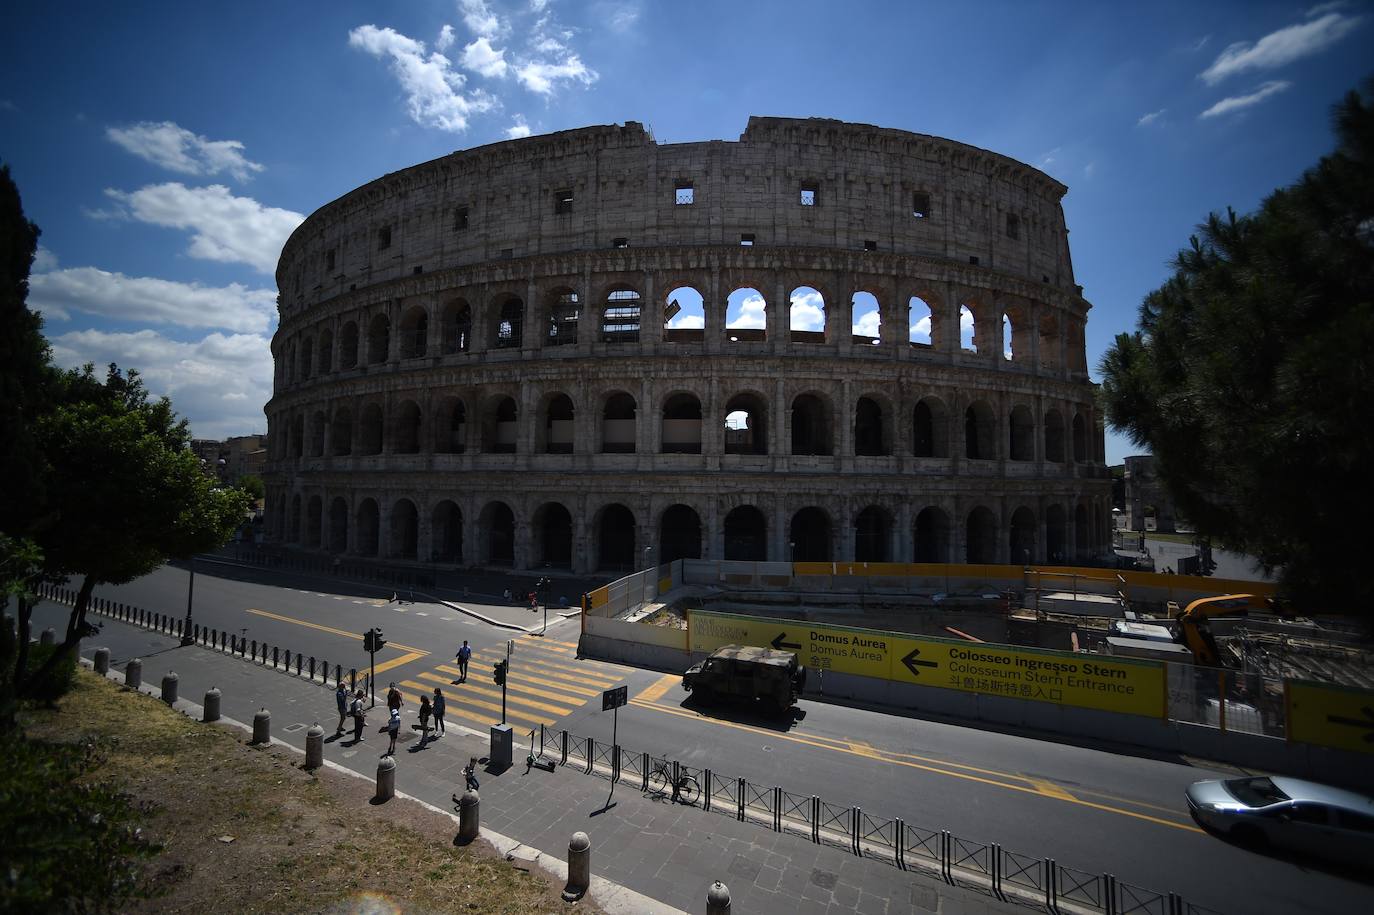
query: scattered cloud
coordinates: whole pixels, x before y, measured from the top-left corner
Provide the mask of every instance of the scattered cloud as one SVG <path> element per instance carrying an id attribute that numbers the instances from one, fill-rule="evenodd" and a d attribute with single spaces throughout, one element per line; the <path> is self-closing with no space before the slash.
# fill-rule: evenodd
<path id="1" fill-rule="evenodd" d="M 507 75 L 509 68 L 504 56 L 504 50 L 493 48 L 488 37 L 480 37 L 471 43 L 465 46 L 460 62 L 464 68 L 488 78 L 501 78 Z"/>
<path id="2" fill-rule="evenodd" d="M 704 328 L 704 316 L 700 314 L 689 314 L 681 312 L 669 321 L 666 326 L 672 329 L 700 329 Z"/>
<path id="3" fill-rule="evenodd" d="M 530 136 L 532 131 L 522 114 L 516 114 L 514 117 L 514 122 L 510 127 L 506 128 L 505 132 L 507 139 L 518 139 Z"/>
<path id="4" fill-rule="evenodd" d="M 1090 179 L 1095 175 L 1096 167 L 1097 168 L 1095 160 L 1087 163 L 1082 170 L 1085 178 Z"/>
<path id="5" fill-rule="evenodd" d="M 240 182 L 249 180 L 254 172 L 261 172 L 265 166 L 245 158 L 243 142 L 235 140 L 212 141 L 170 121 L 158 122 L 141 122 L 128 127 L 108 127 L 106 137 L 120 147 L 144 160 L 174 172 L 191 175 L 215 175 L 226 172 Z"/>
<path id="6" fill-rule="evenodd" d="M 1292 84 L 1286 81 L 1268 81 L 1249 94 L 1224 98 L 1201 113 L 1198 119 L 1207 119 L 1247 109 L 1261 103 L 1271 96 L 1288 89 Z"/>
<path id="7" fill-rule="evenodd" d="M 857 316 L 852 325 L 852 334 L 873 338 L 877 338 L 880 333 L 880 313 L 875 309 L 863 313 Z"/>
<path id="8" fill-rule="evenodd" d="M 364 25 L 352 30 L 349 35 L 350 45 L 380 58 L 390 58 L 392 70 L 407 96 L 407 105 L 411 119 L 417 124 L 453 132 L 466 131 L 470 115 L 488 111 L 496 106 L 496 100 L 480 89 L 463 94 L 466 77 L 452 68 L 450 61 L 441 52 L 428 53 L 424 42 L 409 38 L 389 28 Z"/>
<path id="9" fill-rule="evenodd" d="M 795 330 L 808 331 L 825 331 L 825 319 L 823 298 L 818 292 L 810 291 L 790 298 L 790 328 Z"/>
<path id="10" fill-rule="evenodd" d="M 146 186 L 132 193 L 107 188 L 106 195 L 122 207 L 119 216 L 154 225 L 192 231 L 193 237 L 187 252 L 191 257 L 220 262 L 246 264 L 266 274 L 274 273 L 282 247 L 291 233 L 305 219 L 301 214 L 280 208 L 267 207 L 250 197 L 236 197 L 223 184 L 192 189 L 178 182 Z M 106 217 L 112 214 L 91 214 Z"/>
<path id="11" fill-rule="evenodd" d="M 1195 42 L 1189 46 L 1188 50 L 1193 53 L 1199 52 L 1209 43 L 1212 36 L 1209 34 L 1203 36 Z"/>
<path id="12" fill-rule="evenodd" d="M 638 22 L 641 12 L 639 4 L 634 2 L 602 2 L 595 5 L 592 10 L 592 16 L 611 31 L 617 33 L 624 33 L 632 29 Z"/>
<path id="13" fill-rule="evenodd" d="M 33 274 L 30 280 L 29 305 L 49 318 L 66 321 L 73 311 L 116 320 L 166 323 L 184 327 L 219 328 L 237 332 L 262 333 L 270 329 L 276 310 L 276 292 L 270 288 L 251 289 L 236 283 L 223 287 L 210 287 L 149 277 L 132 277 L 91 267 L 80 267 Z"/>
<path id="14" fill-rule="evenodd" d="M 909 326 L 909 340 L 916 342 L 928 344 L 931 343 L 931 336 L 932 320 L 930 316 L 926 315 Z"/>
<path id="15" fill-rule="evenodd" d="M 435 49 L 439 52 L 445 52 L 448 48 L 452 46 L 455 40 L 455 32 L 451 25 L 445 24 L 435 42 Z"/>
<path id="16" fill-rule="evenodd" d="M 138 369 L 152 395 L 170 397 L 177 412 L 189 419 L 196 437 L 221 438 L 266 429 L 262 408 L 271 395 L 273 368 L 269 339 L 261 335 L 213 333 L 198 341 L 180 342 L 148 329 L 124 334 L 85 329 L 50 338 L 54 360 L 63 367 L 77 367 L 89 361 L 101 366 L 112 361 L 127 369 Z"/>
<path id="17" fill-rule="evenodd" d="M 736 302 L 730 302 L 728 310 L 734 310 L 734 320 L 727 319 L 726 329 L 762 329 L 766 327 L 766 302 L 759 294 L 751 293 L 738 300 L 738 307 L 735 311 Z"/>
<path id="18" fill-rule="evenodd" d="M 39 245 L 36 250 L 32 267 L 32 271 L 36 273 L 46 272 L 57 268 L 59 262 L 57 257 L 52 251 L 41 245 Z"/>
<path id="19" fill-rule="evenodd" d="M 1142 115 L 1137 122 L 1137 127 L 1143 127 L 1152 125 L 1158 122 L 1161 117 L 1167 112 L 1167 108 L 1161 108 L 1159 110 Z"/>
<path id="20" fill-rule="evenodd" d="M 1320 16 L 1326 13 L 1341 9 L 1347 8 L 1350 4 L 1345 0 L 1333 0 L 1333 2 L 1328 2 L 1319 4 L 1309 9 L 1304 14 L 1309 18 Z"/>
<path id="21" fill-rule="evenodd" d="M 1040 156 L 1040 166 L 1050 166 L 1056 162 L 1062 147 L 1057 147 Z"/>
<path id="22" fill-rule="evenodd" d="M 1208 85 L 1214 85 L 1231 76 L 1249 71 L 1274 69 L 1323 51 L 1350 33 L 1362 23 L 1364 17 L 1344 15 L 1338 12 L 1329 12 L 1314 19 L 1282 28 L 1263 37 L 1253 44 L 1239 41 L 1228 46 L 1200 76 Z"/>
<path id="23" fill-rule="evenodd" d="M 509 27 L 507 23 L 494 13 L 484 0 L 459 0 L 458 7 L 465 24 L 471 32 L 480 37 L 493 38 L 505 33 Z"/>
<path id="24" fill-rule="evenodd" d="M 585 66 L 576 54 L 568 54 L 562 61 L 554 62 L 543 60 L 529 60 L 518 65 L 515 70 L 516 77 L 525 88 L 532 92 L 547 96 L 552 95 L 559 81 L 578 82 L 588 86 L 599 78 L 598 74 Z"/>

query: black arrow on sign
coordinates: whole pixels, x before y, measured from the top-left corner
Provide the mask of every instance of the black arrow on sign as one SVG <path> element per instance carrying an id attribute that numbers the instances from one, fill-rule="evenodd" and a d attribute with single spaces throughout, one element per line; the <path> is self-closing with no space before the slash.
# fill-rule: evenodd
<path id="1" fill-rule="evenodd" d="M 1374 708 L 1365 705 L 1361 710 L 1365 718 L 1353 718 L 1341 716 L 1330 715 L 1326 718 L 1330 723 L 1369 729 L 1362 739 L 1366 742 L 1374 742 Z"/>
<path id="2" fill-rule="evenodd" d="M 913 648 L 910 653 L 903 658 L 902 662 L 914 677 L 919 677 L 919 672 L 916 667 L 926 667 L 933 668 L 938 667 L 938 662 L 926 660 L 916 660 L 920 653 L 919 648 Z"/>
<path id="3" fill-rule="evenodd" d="M 780 650 L 785 648 L 799 650 L 803 647 L 799 644 L 791 643 L 784 641 L 786 633 L 782 632 L 771 641 L 772 648 Z"/>

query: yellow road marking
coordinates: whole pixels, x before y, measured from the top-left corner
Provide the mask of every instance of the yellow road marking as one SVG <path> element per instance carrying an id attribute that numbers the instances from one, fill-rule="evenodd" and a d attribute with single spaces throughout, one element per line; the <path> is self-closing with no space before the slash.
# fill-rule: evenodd
<path id="1" fill-rule="evenodd" d="M 456 693 L 452 695 L 445 694 L 449 707 L 466 705 L 475 706 L 499 713 L 502 709 L 499 702 L 494 703 L 473 697 L 466 693 Z M 554 719 L 539 716 L 508 708 L 506 712 L 506 718 L 518 718 L 538 724 L 552 724 Z"/>
<path id="2" fill-rule="evenodd" d="M 587 685 L 605 688 L 619 681 L 619 677 L 595 674 L 590 672 L 583 672 L 577 669 L 547 661 L 533 661 L 527 658 L 522 659 L 517 658 L 513 665 L 515 670 L 531 666 L 544 673 Z M 484 665 L 488 665 L 501 658 L 488 657 L 481 659 Z M 575 673 L 563 671 L 575 671 Z"/>
<path id="3" fill-rule="evenodd" d="M 564 657 L 572 656 L 574 652 L 571 649 L 553 646 L 537 639 L 528 638 L 518 642 L 516 647 L 521 648 L 532 647 Z"/>
<path id="4" fill-rule="evenodd" d="M 1038 796 L 1138 819 L 1181 830 L 1200 834 L 1204 831 L 1196 827 L 1145 814 L 1080 799 L 1066 794 L 1047 794 L 1038 788 L 1012 784 L 994 779 L 884 755 L 871 748 L 864 748 L 872 752 L 857 752 L 851 744 L 835 745 L 811 739 L 702 716 L 696 713 L 634 699 L 629 704 L 652 711 L 694 719 L 715 725 L 736 729 L 824 749 L 855 755 L 867 756 L 888 763 Z M 996 773 L 1003 777 L 1029 781 L 1034 780 L 1008 773 Z M 989 772 L 994 770 L 977 770 Z"/>
<path id="5" fill-rule="evenodd" d="M 247 608 L 245 612 L 322 631 L 352 639 L 361 639 L 361 633 L 350 632 L 254 608 Z M 403 651 L 417 653 L 422 656 L 429 655 L 428 651 L 388 641 L 386 645 Z"/>
<path id="6" fill-rule="evenodd" d="M 1038 790 L 1041 794 L 1063 800 L 1076 800 L 1075 796 L 1062 787 L 1047 779 L 1029 777 L 1025 777 L 1028 782 Z"/>
<path id="7" fill-rule="evenodd" d="M 664 695 L 676 684 L 681 682 L 681 676 L 672 674 L 665 674 L 657 681 L 646 688 L 635 697 L 640 701 L 647 702 L 657 701 Z"/>
<path id="8" fill-rule="evenodd" d="M 401 656 L 376 665 L 375 669 L 371 669 L 374 673 L 379 675 L 384 672 L 427 656 L 426 652 L 411 652 Z"/>
<path id="9" fill-rule="evenodd" d="M 514 672 L 514 676 L 520 680 L 538 683 L 573 694 L 589 697 L 599 694 L 601 690 L 597 689 L 591 689 L 585 686 L 575 686 L 570 683 L 561 682 L 561 680 L 571 680 L 582 682 L 581 678 L 576 678 L 550 671 L 539 670 L 539 677 L 529 673 L 530 665 L 523 665 Z M 436 665 L 435 669 L 458 676 L 460 672 L 458 668 L 447 665 Z M 549 679 L 550 677 L 559 678 L 559 680 Z"/>
<path id="10" fill-rule="evenodd" d="M 508 684 L 507 703 L 527 706 L 548 713 L 560 716 L 570 713 L 571 709 L 556 706 L 517 694 L 513 684 Z M 499 701 L 502 693 L 498 687 L 489 687 L 477 686 L 469 683 L 458 689 L 457 695 L 463 696 L 473 693 L 490 697 Z"/>

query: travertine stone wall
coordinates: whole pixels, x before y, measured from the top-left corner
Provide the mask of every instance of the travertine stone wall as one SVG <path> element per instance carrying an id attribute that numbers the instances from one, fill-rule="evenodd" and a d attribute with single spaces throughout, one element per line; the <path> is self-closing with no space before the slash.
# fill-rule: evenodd
<path id="1" fill-rule="evenodd" d="M 740 141 L 658 145 L 636 124 L 581 129 L 461 152 L 384 177 L 318 210 L 289 239 L 278 267 L 282 323 L 273 342 L 277 392 L 266 408 L 271 433 L 268 526 L 275 539 L 314 548 L 450 563 L 617 570 L 692 552 L 709 558 L 1021 561 L 1080 558 L 1106 549 L 1111 494 L 1082 346 L 1088 304 L 1074 284 L 1060 202 L 1065 187 L 1024 164 L 949 140 L 835 121 L 752 118 Z M 726 299 L 747 286 L 767 299 L 765 329 L 725 329 Z M 686 285 L 703 296 L 704 329 L 665 327 L 669 293 Z M 824 331 L 790 328 L 788 298 L 803 285 L 824 298 Z M 850 303 L 858 291 L 873 294 L 882 326 L 876 338 L 853 333 Z M 960 308 L 973 316 L 973 348 L 960 347 Z M 929 309 L 929 343 L 908 330 Z M 725 416 L 747 411 L 749 429 L 726 429 Z"/>

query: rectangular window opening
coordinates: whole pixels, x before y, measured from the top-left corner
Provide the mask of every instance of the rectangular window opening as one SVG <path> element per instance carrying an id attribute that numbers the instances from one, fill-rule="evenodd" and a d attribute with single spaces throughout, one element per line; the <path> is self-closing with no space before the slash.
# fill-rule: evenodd
<path id="1" fill-rule="evenodd" d="M 1019 238 L 1019 218 L 1016 214 L 1008 213 L 1006 217 L 1006 233 L 1007 237 L 1014 240 Z"/>
<path id="2" fill-rule="evenodd" d="M 913 195 L 913 216 L 920 219 L 929 218 L 931 210 L 929 193 L 923 192 L 915 192 Z"/>
<path id="3" fill-rule="evenodd" d="M 969 256 L 968 259 L 969 264 L 975 266 L 979 265 L 980 261 L 979 256 Z"/>
<path id="4" fill-rule="evenodd" d="M 617 237 L 612 239 L 612 248 L 629 248 L 629 242 L 627 237 Z"/>
<path id="5" fill-rule="evenodd" d="M 863 250 L 867 252 L 875 252 L 877 249 L 876 241 L 870 240 L 865 240 L 863 243 Z"/>
<path id="6" fill-rule="evenodd" d="M 326 254 L 326 273 L 332 273 L 336 269 L 337 251 L 336 249 L 330 249 Z"/>
<path id="7" fill-rule="evenodd" d="M 690 205 L 694 204 L 694 189 L 692 183 L 679 183 L 675 189 L 675 205 Z"/>
<path id="8" fill-rule="evenodd" d="M 469 226 L 469 209 L 465 206 L 455 208 L 453 227 L 454 231 L 461 231 L 466 230 Z"/>
<path id="9" fill-rule="evenodd" d="M 740 242 L 741 246 L 753 246 L 755 243 L 755 235 L 752 233 L 743 233 L 740 237 Z"/>
<path id="10" fill-rule="evenodd" d="M 392 242 L 392 228 L 389 226 L 379 228 L 378 237 L 378 250 L 383 250 L 389 248 Z"/>
<path id="11" fill-rule="evenodd" d="M 500 250 L 500 259 L 506 260 L 513 259 L 514 253 L 512 248 L 508 248 Z"/>
<path id="12" fill-rule="evenodd" d="M 815 206 L 818 201 L 818 185 L 811 183 L 802 183 L 800 190 L 799 204 L 803 206 Z"/>
<path id="13" fill-rule="evenodd" d="M 554 210 L 555 214 L 569 214 L 573 212 L 573 191 L 570 189 L 564 189 L 554 192 Z"/>

